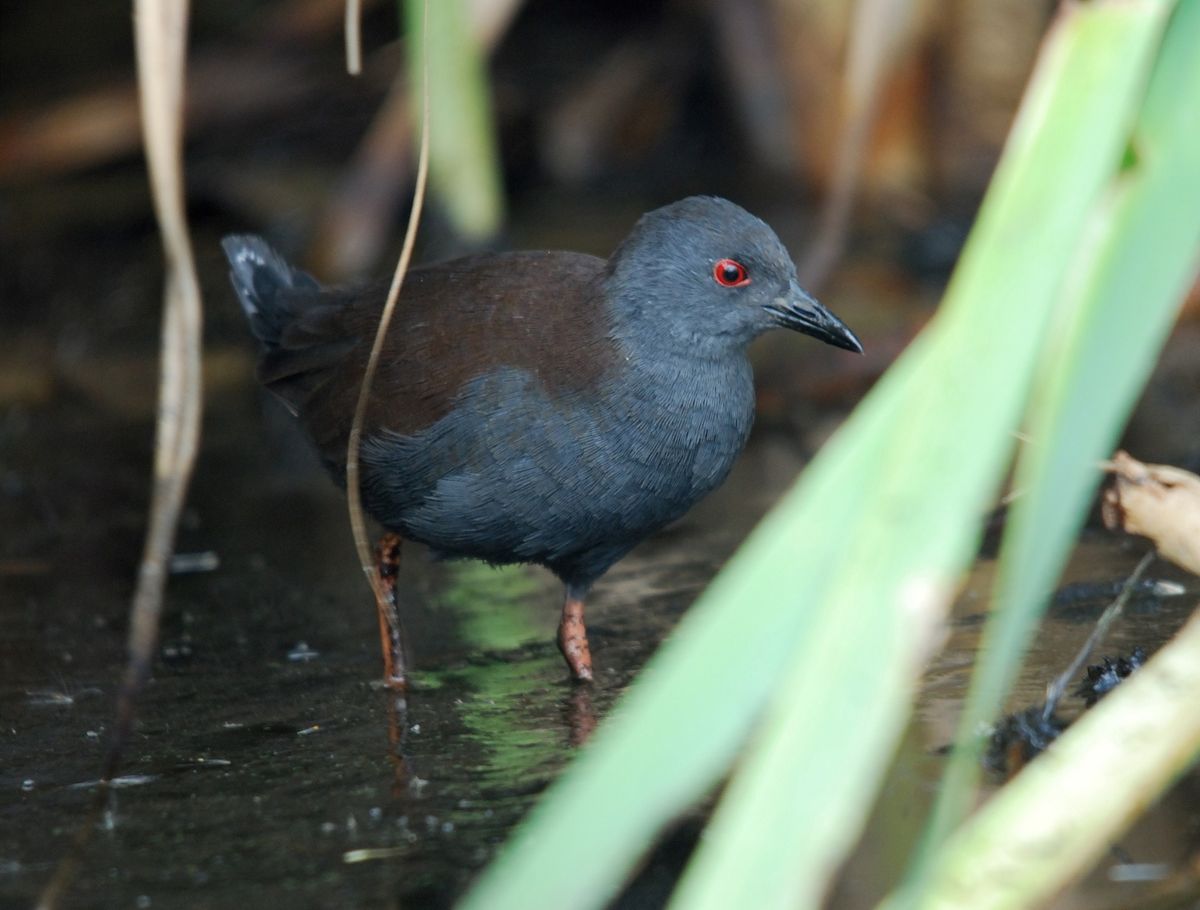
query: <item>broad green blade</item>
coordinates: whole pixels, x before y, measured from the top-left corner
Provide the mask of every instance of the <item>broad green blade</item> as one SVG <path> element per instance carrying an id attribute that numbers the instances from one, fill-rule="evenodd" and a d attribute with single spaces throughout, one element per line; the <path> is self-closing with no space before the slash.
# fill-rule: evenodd
<path id="1" fill-rule="evenodd" d="M 1101 476 L 1097 464 L 1109 455 L 1147 377 L 1200 260 L 1200 54 L 1200 2 L 1186 0 L 1170 21 L 1129 147 L 1129 161 L 1093 213 L 1083 242 L 1073 259 L 1061 317 L 1045 357 L 1027 429 L 1031 442 L 1022 453 L 1015 484 L 1024 493 L 1013 507 L 1001 552 L 993 610 L 983 638 L 979 663 L 960 727 L 960 743 L 942 787 L 931 844 L 940 840 L 971 804 L 978 775 L 978 744 L 970 745 L 980 725 L 995 719 Z"/>
<path id="2" fill-rule="evenodd" d="M 1161 3 L 1074 6 L 1055 26 L 1030 85 L 1006 155 L 947 297 L 948 314 L 965 314 L 937 326 L 935 348 L 919 367 L 906 435 L 889 440 L 889 459 L 876 483 L 875 501 L 828 570 L 839 579 L 820 609 L 819 627 L 799 644 L 786 685 L 779 692 L 750 753 L 732 781 L 672 906 L 683 908 L 815 906 L 857 835 L 908 715 L 914 685 L 960 571 L 974 553 L 977 512 L 994 489 L 1042 342 L 1044 317 L 1054 311 L 1073 251 L 1090 228 L 1089 220 L 1118 166 L 1162 22 Z"/>
<path id="3" fill-rule="evenodd" d="M 977 544 L 979 520 L 1005 469 L 1044 334 L 1067 265 L 1103 188 L 1116 171 L 1156 33 L 1151 4 L 1117 3 L 1074 7 L 1052 36 L 975 230 L 935 324 L 897 363 L 698 602 L 578 760 L 551 790 L 463 903 L 471 909 L 598 907 L 613 895 L 661 827 L 719 782 L 774 693 L 778 693 L 749 764 L 785 788 L 768 793 L 746 773 L 733 787 L 763 811 L 763 831 L 780 833 L 757 843 L 771 854 L 764 866 L 787 899 L 817 892 L 856 829 L 906 713 L 909 694 L 930 636 Z M 706 847 L 679 900 L 685 906 L 732 894 L 746 907 L 747 879 Z M 737 839 L 727 815 L 723 808 L 711 838 L 727 846 Z M 803 881 L 781 866 L 803 864 Z M 805 824 L 818 833 L 803 841 Z"/>

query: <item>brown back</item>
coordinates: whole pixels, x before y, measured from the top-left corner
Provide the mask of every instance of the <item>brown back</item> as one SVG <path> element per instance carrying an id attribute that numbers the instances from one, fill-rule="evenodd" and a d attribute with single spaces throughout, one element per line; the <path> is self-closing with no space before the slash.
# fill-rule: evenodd
<path id="1" fill-rule="evenodd" d="M 383 428 L 407 435 L 420 431 L 448 413 L 461 387 L 472 378 L 502 367 L 518 368 L 534 375 L 550 395 L 593 388 L 616 361 L 609 311 L 603 299 L 604 259 L 568 252 L 522 252 L 471 256 L 412 270 L 406 278 L 381 354 L 364 424 L 364 438 Z M 386 285 L 355 289 L 294 290 L 286 304 L 294 314 L 275 348 L 264 354 L 259 366 L 260 380 L 304 419 L 323 456 L 333 464 L 342 464 L 359 387 L 387 293 Z"/>

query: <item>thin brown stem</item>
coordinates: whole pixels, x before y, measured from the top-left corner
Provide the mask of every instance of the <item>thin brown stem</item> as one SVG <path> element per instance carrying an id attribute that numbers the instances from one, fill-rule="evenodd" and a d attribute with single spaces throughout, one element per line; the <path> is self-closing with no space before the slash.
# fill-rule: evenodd
<path id="1" fill-rule="evenodd" d="M 1048 687 L 1043 715 L 1046 719 L 1052 715 L 1066 688 L 1079 672 L 1103 639 L 1114 621 L 1119 617 L 1132 594 L 1137 583 L 1156 556 L 1156 552 L 1152 550 L 1145 554 L 1123 584 L 1118 596 L 1105 609 L 1090 636 L 1066 670 Z"/>
<path id="2" fill-rule="evenodd" d="M 428 64 L 426 58 L 422 78 L 422 115 L 420 148 L 413 202 L 401 253 L 370 353 L 357 400 L 349 435 L 347 458 L 347 490 L 349 517 L 356 549 L 364 573 L 378 602 L 382 601 L 384 593 L 376 572 L 361 502 L 359 452 L 363 427 L 372 384 L 385 337 L 411 260 L 428 178 L 429 154 L 429 103 Z M 424 7 L 423 30 L 427 31 L 428 4 L 426 0 Z M 392 629 L 394 637 L 400 635 L 400 629 Z"/>

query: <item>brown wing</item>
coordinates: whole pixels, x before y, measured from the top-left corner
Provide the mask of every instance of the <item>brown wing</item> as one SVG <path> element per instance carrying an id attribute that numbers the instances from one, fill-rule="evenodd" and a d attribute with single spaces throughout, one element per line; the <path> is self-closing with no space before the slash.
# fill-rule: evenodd
<path id="1" fill-rule="evenodd" d="M 381 428 L 412 435 L 448 413 L 461 387 L 472 378 L 507 365 L 536 375 L 550 393 L 591 387 L 613 363 L 614 351 L 602 289 L 604 260 L 580 254 L 559 252 L 482 254 L 415 269 L 407 275 L 383 348 L 368 407 L 364 437 Z M 356 291 L 332 289 L 292 291 L 294 298 L 285 302 L 295 316 L 260 361 L 259 378 L 301 416 L 330 466 L 342 465 L 357 394 L 388 288 L 379 285 Z"/>

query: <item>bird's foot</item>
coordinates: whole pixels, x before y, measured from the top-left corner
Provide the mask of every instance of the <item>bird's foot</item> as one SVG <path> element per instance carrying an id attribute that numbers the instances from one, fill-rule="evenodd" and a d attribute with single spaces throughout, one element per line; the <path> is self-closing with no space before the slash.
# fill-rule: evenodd
<path id="1" fill-rule="evenodd" d="M 584 605 L 581 599 L 568 598 L 564 603 L 558 634 L 558 645 L 575 679 L 581 681 L 590 681 L 593 675 L 592 662 L 584 617 Z"/>

